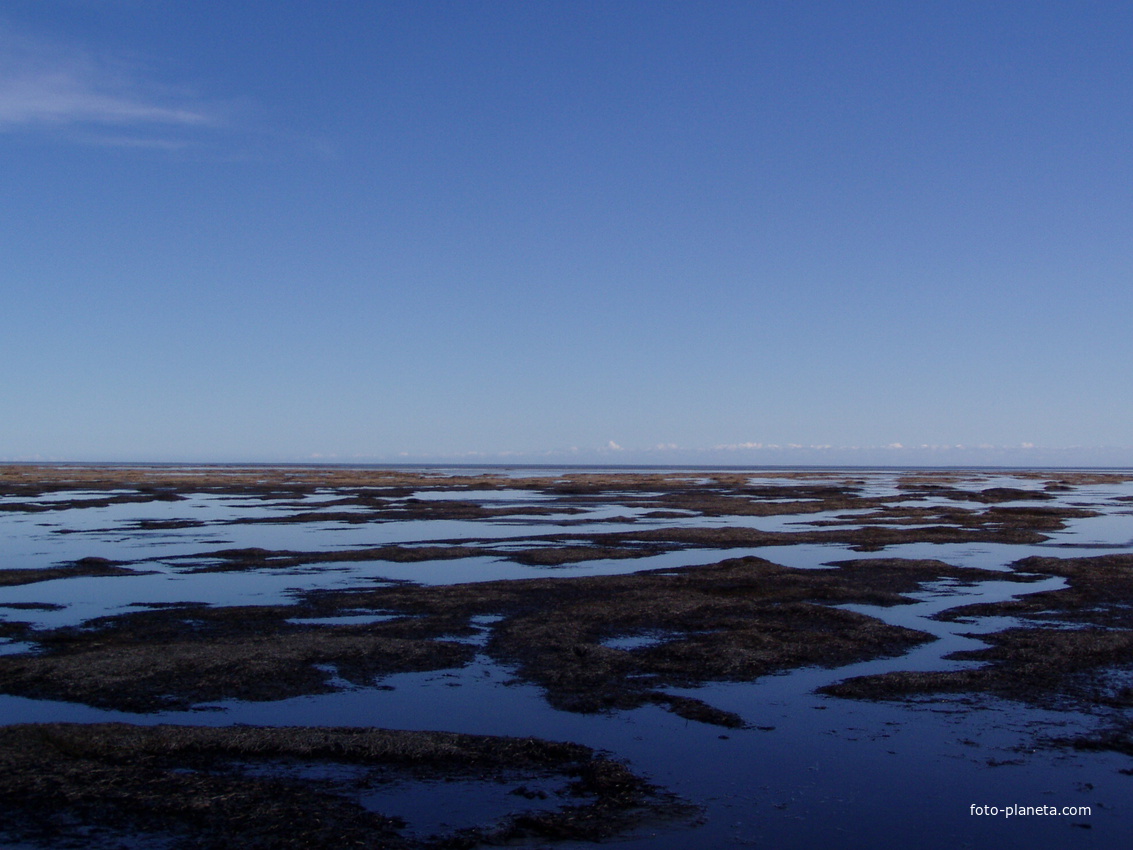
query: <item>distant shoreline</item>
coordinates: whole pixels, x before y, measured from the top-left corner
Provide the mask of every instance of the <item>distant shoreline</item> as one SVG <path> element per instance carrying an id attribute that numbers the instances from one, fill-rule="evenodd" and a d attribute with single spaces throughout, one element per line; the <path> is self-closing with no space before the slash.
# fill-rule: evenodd
<path id="1" fill-rule="evenodd" d="M 1133 465 L 1080 465 L 970 464 L 942 465 L 919 464 L 637 464 L 559 463 L 431 463 L 295 461 L 274 462 L 261 461 L 52 461 L 0 461 L 0 467 L 42 468 L 155 469 L 310 469 L 410 471 L 417 470 L 513 470 L 589 472 L 636 472 L 645 471 L 668 472 L 824 472 L 890 472 L 913 471 L 938 472 L 1040 472 L 1133 473 Z"/>

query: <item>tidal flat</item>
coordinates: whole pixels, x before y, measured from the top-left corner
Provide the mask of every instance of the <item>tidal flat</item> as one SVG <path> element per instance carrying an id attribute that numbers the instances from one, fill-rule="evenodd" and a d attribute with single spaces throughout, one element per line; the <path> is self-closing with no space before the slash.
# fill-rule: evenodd
<path id="1" fill-rule="evenodd" d="M 877 846 L 1127 847 L 1133 835 L 1133 470 L 579 469 L 12 465 L 0 468 L 0 842 L 12 847 L 584 847 L 610 841 L 627 848 Z M 974 816 L 972 806 L 1055 806 L 1057 816 Z"/>

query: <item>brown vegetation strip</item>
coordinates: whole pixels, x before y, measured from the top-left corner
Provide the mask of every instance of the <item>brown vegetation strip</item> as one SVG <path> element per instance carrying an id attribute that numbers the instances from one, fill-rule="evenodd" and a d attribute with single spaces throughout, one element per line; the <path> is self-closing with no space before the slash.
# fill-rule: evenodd
<path id="1" fill-rule="evenodd" d="M 183 608 L 139 612 L 95 622 L 95 631 L 64 629 L 45 635 L 25 634 L 25 639 L 38 639 L 48 651 L 42 654 L 0 656 L 0 690 L 28 697 L 78 701 L 97 706 L 133 711 L 185 708 L 198 703 L 227 699 L 270 700 L 305 694 L 332 692 L 333 674 L 358 685 L 370 685 L 377 675 L 461 666 L 472 658 L 472 648 L 452 641 L 397 637 L 388 630 L 352 628 L 334 629 L 290 626 L 272 611 L 266 615 L 254 609 L 201 609 Z"/>
<path id="2" fill-rule="evenodd" d="M 115 563 L 103 558 L 89 557 L 78 560 L 71 565 L 57 567 L 25 569 L 0 569 L 0 586 L 13 586 L 65 578 L 80 577 L 97 577 L 137 575 L 137 571 L 116 565 Z"/>
<path id="3" fill-rule="evenodd" d="M 262 700 L 333 690 L 332 673 L 361 686 L 387 673 L 459 667 L 471 658 L 477 648 L 451 639 L 478 633 L 472 617 L 498 615 L 484 650 L 543 688 L 551 704 L 573 711 L 600 711 L 656 703 L 687 717 L 730 726 L 744 721 L 694 699 L 673 697 L 664 690 L 715 681 L 745 680 L 803 665 L 835 666 L 857 660 L 900 653 L 930 636 L 830 606 L 843 603 L 900 604 L 924 582 L 946 577 L 972 582 L 1003 574 L 955 568 L 937 561 L 852 561 L 836 569 L 804 570 L 785 568 L 757 558 L 743 558 L 705 567 L 653 571 L 629 575 L 499 581 L 435 587 L 397 586 L 362 590 L 309 593 L 299 605 L 223 608 L 189 605 L 134 612 L 92 621 L 83 627 L 25 634 L 43 648 L 42 653 L 0 656 L 0 691 L 144 711 L 230 698 Z M 287 618 L 335 616 L 344 613 L 395 614 L 391 619 L 366 625 L 328 626 L 290 623 Z M 605 644 L 613 638 L 660 634 L 661 640 L 633 649 L 618 649 Z"/>
<path id="4" fill-rule="evenodd" d="M 1012 564 L 1016 570 L 1067 578 L 1068 588 L 1030 595 L 1015 600 L 991 605 L 972 605 L 954 609 L 945 615 L 951 619 L 973 616 L 1003 615 L 1024 617 L 1037 621 L 1054 619 L 1099 627 L 1133 629 L 1133 553 L 1080 558 L 1028 557 Z"/>
<path id="5" fill-rule="evenodd" d="M 466 558 L 487 553 L 481 549 L 469 546 L 410 546 L 388 545 L 386 546 L 347 550 L 304 552 L 284 550 L 267 550 L 260 548 L 229 549 L 186 556 L 177 556 L 163 559 L 169 561 L 217 561 L 192 569 L 191 572 L 221 572 L 260 568 L 282 568 L 317 563 L 383 561 L 409 563 Z"/>
<path id="6" fill-rule="evenodd" d="M 610 707 L 627 708 L 660 699 L 665 687 L 689 687 L 712 681 L 741 681 L 800 666 L 837 666 L 861 659 L 896 654 L 930 638 L 922 633 L 885 624 L 874 618 L 828 607 L 832 604 L 854 602 L 886 605 L 909 601 L 900 594 L 916 589 L 922 581 L 957 572 L 939 562 L 905 562 L 827 570 L 793 570 L 756 558 L 743 558 L 708 567 L 576 580 L 566 593 L 531 583 L 526 600 L 517 600 L 514 613 L 498 625 L 488 647 L 502 658 L 518 662 L 521 675 L 542 685 L 553 705 L 575 711 L 594 711 Z M 630 651 L 603 645 L 611 638 L 661 634 L 665 639 Z M 483 591 L 477 586 L 439 588 L 455 603 L 463 596 Z M 679 714 L 689 717 L 692 706 L 668 705 Z M 495 593 L 496 610 L 508 610 L 505 600 Z M 541 593 L 554 594 L 547 604 L 540 604 Z"/>
<path id="7" fill-rule="evenodd" d="M 659 528 L 636 531 L 583 535 L 565 533 L 545 536 L 541 539 L 555 543 L 588 541 L 598 546 L 619 547 L 648 545 L 652 546 L 730 548 L 794 545 L 802 543 L 827 544 L 846 544 L 858 551 L 880 551 L 887 546 L 919 542 L 942 543 L 991 542 L 1023 544 L 1043 542 L 1047 537 L 1035 529 L 1031 518 L 1014 516 L 1005 518 L 994 518 L 983 528 L 959 528 L 944 525 L 919 528 L 864 527 L 860 528 L 811 530 L 792 532 L 773 532 L 733 526 L 686 528 Z M 1049 528 L 1048 518 L 1044 517 L 1038 523 L 1045 529 Z"/>
<path id="8" fill-rule="evenodd" d="M 677 805 L 627 769 L 583 746 L 535 739 L 347 728 L 221 728 L 170 726 L 141 727 L 122 724 L 34 724 L 0 728 L 0 837 L 7 841 L 28 841 L 53 846 L 118 847 L 122 842 L 155 841 L 177 848 L 276 848 L 349 847 L 374 848 L 453 848 L 513 842 L 521 839 L 594 841 L 609 838 L 646 818 L 689 814 L 689 807 Z M 419 837 L 411 834 L 397 812 L 379 813 L 363 807 L 361 800 L 391 781 L 457 780 L 516 784 L 515 811 L 500 821 L 468 827 L 446 835 Z M 557 808 L 523 809 L 522 782 L 549 777 L 561 779 Z M 296 769 L 304 766 L 323 766 L 317 779 Z"/>
<path id="9" fill-rule="evenodd" d="M 225 571 L 268 567 L 277 568 L 316 563 L 377 561 L 414 562 L 489 556 L 533 566 L 555 566 L 591 560 L 645 557 L 683 548 L 753 548 L 802 544 L 845 544 L 858 551 L 880 551 L 888 546 L 919 542 L 946 543 L 988 542 L 1022 544 L 1041 542 L 1049 538 L 1044 533 L 1062 528 L 1066 519 L 1094 516 L 1096 512 L 1076 508 L 994 507 L 980 513 L 950 509 L 887 508 L 865 517 L 851 517 L 817 524 L 822 525 L 860 524 L 864 527 L 814 529 L 790 532 L 768 531 L 742 527 L 692 527 L 647 528 L 639 531 L 590 534 L 564 532 L 501 539 L 481 540 L 466 538 L 442 541 L 445 545 L 391 545 L 348 550 L 306 552 L 250 548 L 200 553 L 168 559 L 172 561 L 210 561 L 194 571 Z M 919 527 L 879 527 L 874 523 L 912 522 Z M 925 527 L 922 523 L 937 520 L 940 524 Z"/>
<path id="10" fill-rule="evenodd" d="M 1001 603 L 969 605 L 940 615 L 953 620 L 974 616 L 1016 616 L 1024 625 L 980 638 L 991 644 L 985 649 L 953 653 L 948 658 L 987 662 L 984 666 L 968 670 L 944 672 L 898 672 L 850 679 L 822 689 L 830 695 L 869 699 L 896 699 L 936 693 L 981 692 L 1047 706 L 1127 711 L 1133 707 L 1133 688 L 1128 683 L 1133 667 L 1133 555 L 1109 555 L 1096 557 L 1067 559 L 1031 557 L 1015 562 L 1014 568 L 1036 574 L 1063 576 L 1069 581 L 1066 589 L 1033 594 Z M 1128 739 L 1128 732 L 1102 735 L 1098 740 L 1119 741 Z"/>
<path id="11" fill-rule="evenodd" d="M 982 637 L 992 645 L 986 649 L 953 653 L 948 658 L 990 662 L 987 666 L 969 670 L 942 672 L 898 672 L 850 679 L 824 688 L 822 692 L 837 696 L 873 699 L 886 699 L 945 692 L 982 692 L 1043 705 L 1075 704 L 1133 708 L 1133 688 L 1108 689 L 1102 685 L 1103 678 L 1091 674 L 1107 667 L 1133 665 L 1133 631 L 1093 629 L 1009 629 L 1009 630 Z"/>
<path id="12" fill-rule="evenodd" d="M 502 550 L 480 543 L 473 545 L 463 542 L 444 546 L 414 545 L 391 545 L 344 550 L 320 551 L 267 550 L 258 548 L 231 549 L 162 558 L 166 562 L 204 563 L 189 570 L 194 573 L 221 572 L 268 568 L 276 569 L 322 563 L 369 562 L 380 561 L 407 563 L 461 559 L 472 557 L 490 557 L 535 566 L 555 566 L 599 559 L 619 559 L 643 557 L 665 551 L 659 548 L 548 545 Z"/>

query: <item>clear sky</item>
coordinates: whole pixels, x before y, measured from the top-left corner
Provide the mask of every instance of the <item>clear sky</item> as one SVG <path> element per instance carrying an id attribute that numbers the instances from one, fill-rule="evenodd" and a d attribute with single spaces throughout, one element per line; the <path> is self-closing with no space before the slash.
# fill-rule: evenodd
<path id="1" fill-rule="evenodd" d="M 1123 2 L 807 2 L 258 0 L 3 0 L 0 20 L 0 459 L 228 461 L 864 462 L 1133 464 L 1133 3 Z"/>

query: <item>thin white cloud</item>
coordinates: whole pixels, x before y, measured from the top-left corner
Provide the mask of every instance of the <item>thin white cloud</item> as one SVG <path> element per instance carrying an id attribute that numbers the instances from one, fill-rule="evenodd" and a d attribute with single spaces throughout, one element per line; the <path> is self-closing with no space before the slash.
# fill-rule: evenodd
<path id="1" fill-rule="evenodd" d="M 178 151 L 187 148 L 191 143 L 185 139 L 120 135 L 114 135 L 96 134 L 82 140 L 94 145 L 106 147 L 135 148 L 171 151 Z"/>
<path id="2" fill-rule="evenodd" d="M 221 123 L 219 112 L 189 95 L 159 85 L 145 67 L 97 56 L 76 47 L 62 47 L 18 36 L 0 26 L 0 132 L 10 133 L 61 129 L 91 130 L 112 128 L 119 133 L 109 144 L 145 144 L 144 133 L 216 126 Z M 133 139 L 128 133 L 137 133 L 141 139 Z M 170 146 L 168 140 L 153 146 Z"/>
<path id="3" fill-rule="evenodd" d="M 0 79 L 0 126 L 25 126 L 39 124 L 80 124 L 91 123 L 120 126 L 127 125 L 165 125 L 198 126 L 213 124 L 214 120 L 201 110 L 157 104 L 127 94 L 98 90 L 97 81 L 80 79 L 66 71 Z"/>

